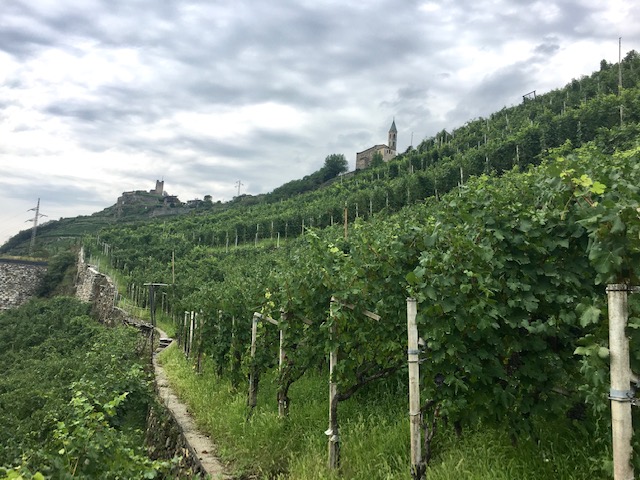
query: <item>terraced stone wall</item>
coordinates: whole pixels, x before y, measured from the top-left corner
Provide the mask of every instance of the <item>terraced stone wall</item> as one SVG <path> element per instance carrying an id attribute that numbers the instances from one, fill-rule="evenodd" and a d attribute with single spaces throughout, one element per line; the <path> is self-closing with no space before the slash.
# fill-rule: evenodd
<path id="1" fill-rule="evenodd" d="M 96 269 L 85 261 L 83 248 L 78 255 L 78 276 L 76 282 L 76 296 L 79 300 L 87 302 L 92 304 L 92 310 L 99 321 L 108 325 L 114 325 L 123 322 L 124 312 L 115 306 L 116 302 L 117 289 L 112 280 L 107 276 L 101 273 Z"/>
<path id="2" fill-rule="evenodd" d="M 0 310 L 4 310 L 17 307 L 23 304 L 36 294 L 38 288 L 47 270 L 47 262 L 37 262 L 9 259 L 0 259 Z"/>

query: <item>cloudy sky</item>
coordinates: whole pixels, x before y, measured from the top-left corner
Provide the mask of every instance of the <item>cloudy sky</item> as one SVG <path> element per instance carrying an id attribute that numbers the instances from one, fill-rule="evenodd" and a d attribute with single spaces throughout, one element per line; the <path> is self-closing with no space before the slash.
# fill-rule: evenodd
<path id="1" fill-rule="evenodd" d="M 600 59 L 618 62 L 618 37 L 622 37 L 623 53 L 640 47 L 640 3 L 628 0 L 364 0 L 351 2 L 320 0 L 0 0 L 0 244 L 25 227 L 38 198 L 48 219 L 89 214 L 113 204 L 122 191 L 154 188 L 156 179 L 164 179 L 166 191 L 187 200 L 211 194 L 215 200 L 230 200 L 237 192 L 236 181 L 242 181 L 241 193 L 259 194 L 319 169 L 328 154 L 343 153 L 354 169 L 356 152 L 387 140 L 387 130 L 395 117 L 400 151 L 438 132 L 519 102 L 523 93 L 548 91 L 599 68 Z"/>

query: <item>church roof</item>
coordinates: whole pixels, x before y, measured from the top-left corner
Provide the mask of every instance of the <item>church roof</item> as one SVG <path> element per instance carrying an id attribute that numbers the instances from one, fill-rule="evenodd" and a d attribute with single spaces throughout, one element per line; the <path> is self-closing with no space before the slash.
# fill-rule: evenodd
<path id="1" fill-rule="evenodd" d="M 392 132 L 396 132 L 397 134 L 397 131 L 395 123 L 395 118 L 392 123 L 391 127 L 389 131 Z"/>
<path id="2" fill-rule="evenodd" d="M 389 148 L 387 145 L 383 144 L 378 144 L 360 152 L 357 152 L 357 155 L 366 154 L 364 153 L 369 153 L 380 150 L 384 149 Z"/>

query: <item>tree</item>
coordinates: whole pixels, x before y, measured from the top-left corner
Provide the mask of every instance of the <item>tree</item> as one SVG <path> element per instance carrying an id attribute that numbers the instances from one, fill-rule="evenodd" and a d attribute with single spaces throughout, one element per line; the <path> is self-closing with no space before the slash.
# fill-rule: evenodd
<path id="1" fill-rule="evenodd" d="M 323 180 L 326 181 L 339 175 L 340 174 L 348 171 L 348 162 L 343 154 L 331 154 L 326 157 L 324 165 L 322 169 L 321 168 Z"/>
<path id="2" fill-rule="evenodd" d="M 379 166 L 383 164 L 383 157 L 382 152 L 378 151 L 373 154 L 371 163 L 371 167 L 375 167 Z"/>

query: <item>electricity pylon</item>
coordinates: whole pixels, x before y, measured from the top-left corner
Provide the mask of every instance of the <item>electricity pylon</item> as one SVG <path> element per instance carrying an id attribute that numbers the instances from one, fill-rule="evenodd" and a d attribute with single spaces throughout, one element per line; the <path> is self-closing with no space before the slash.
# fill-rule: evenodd
<path id="1" fill-rule="evenodd" d="M 41 217 L 47 217 L 39 212 L 40 202 L 40 198 L 38 198 L 37 205 L 36 207 L 28 210 L 29 211 L 35 211 L 34 219 L 26 221 L 32 221 L 33 223 L 31 239 L 29 249 L 29 255 L 32 255 L 33 250 L 35 246 L 36 232 L 37 231 L 38 219 Z"/>

